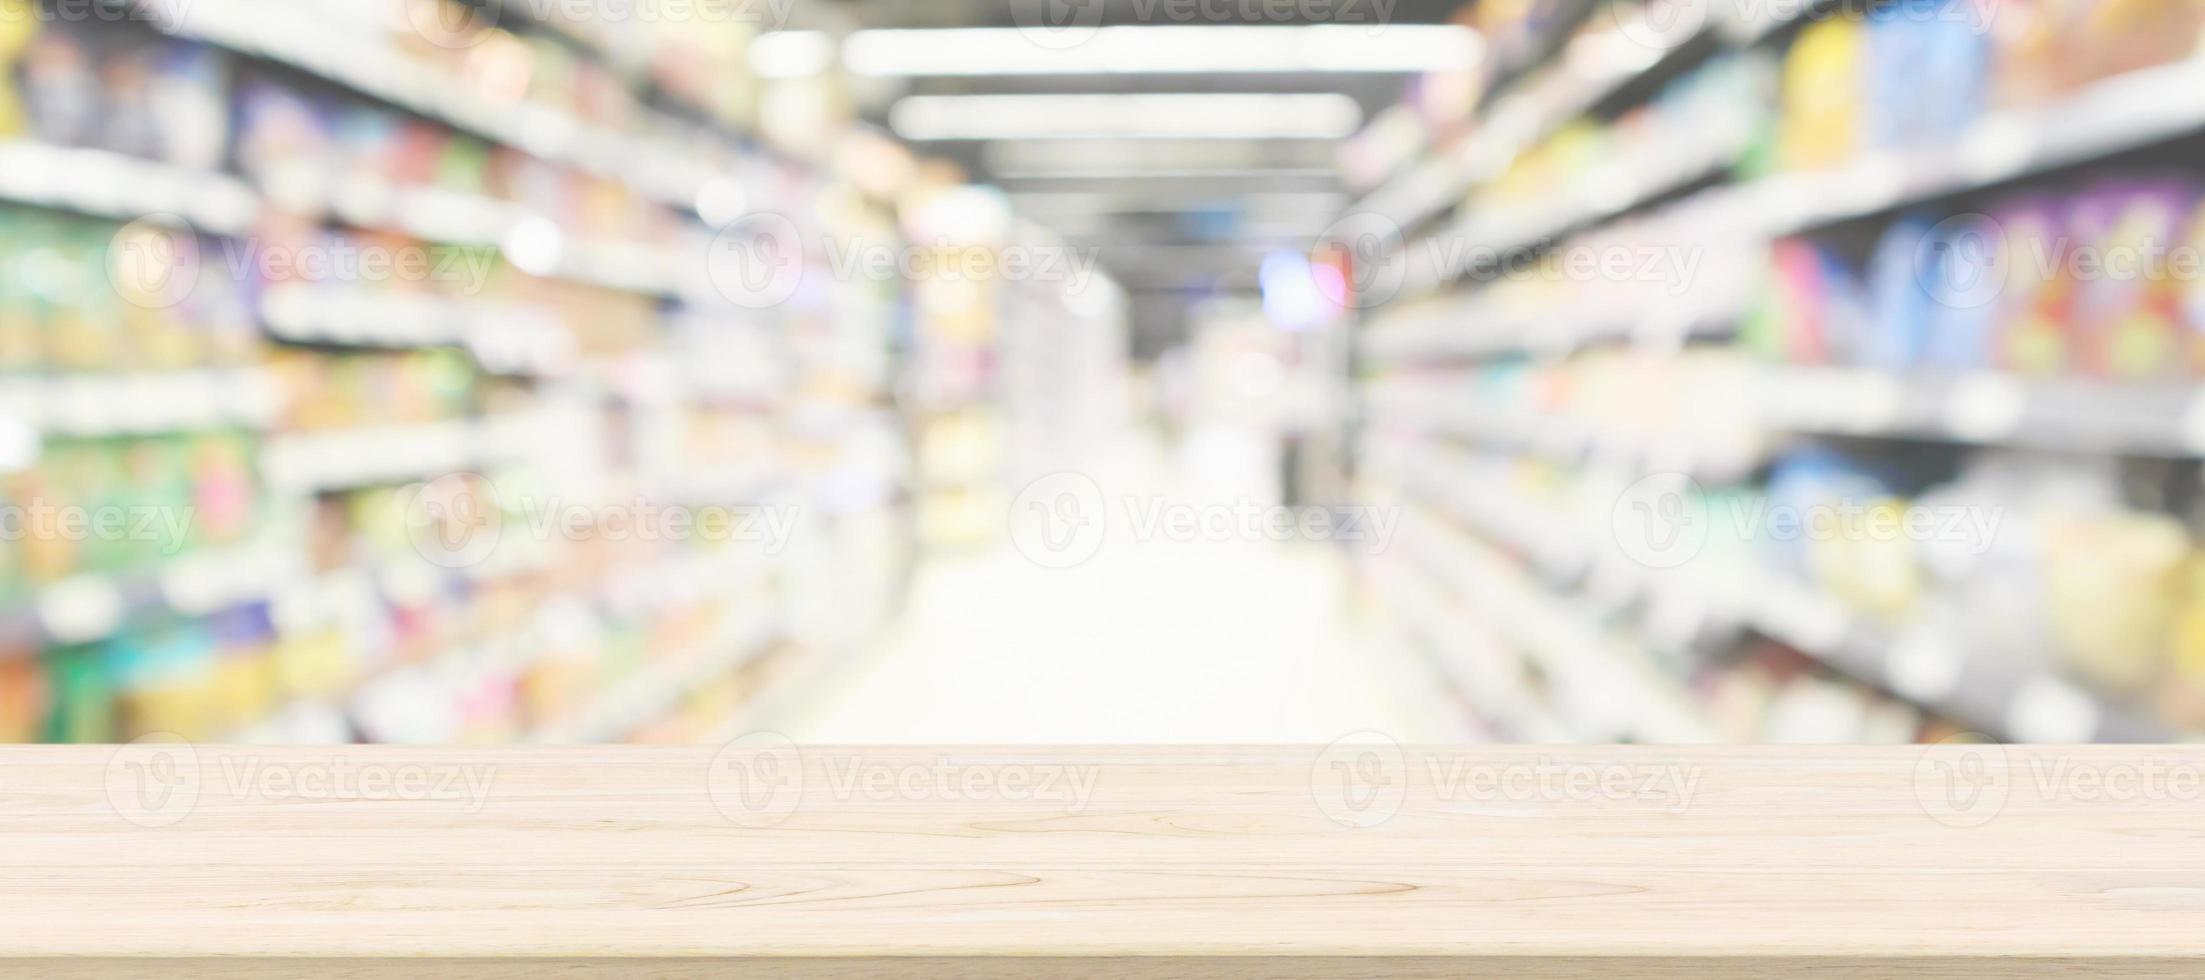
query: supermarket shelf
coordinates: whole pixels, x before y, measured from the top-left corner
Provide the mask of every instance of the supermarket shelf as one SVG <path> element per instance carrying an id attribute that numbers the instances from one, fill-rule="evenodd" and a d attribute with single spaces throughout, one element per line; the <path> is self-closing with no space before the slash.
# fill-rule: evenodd
<path id="1" fill-rule="evenodd" d="M 1479 252 L 1508 254 L 1539 246 L 1571 231 L 1597 226 L 1627 216 L 1693 185 L 1726 174 L 1743 153 L 1750 134 L 1749 121 L 1737 117 L 1710 124 L 1703 140 L 1674 160 L 1652 162 L 1640 160 L 1611 164 L 1584 176 L 1554 200 L 1490 210 L 1473 207 L 1464 217 L 1435 231 L 1429 238 L 1407 243 L 1401 297 L 1414 297 L 1441 290 L 1470 270 L 1444 267 L 1451 257 Z M 1452 247 L 1434 247 L 1443 241 L 1452 241 Z"/>
<path id="2" fill-rule="evenodd" d="M 224 235 L 238 235 L 250 229 L 258 217 L 260 200 L 245 183 L 227 175 L 182 167 L 104 150 L 67 147 L 29 140 L 0 140 L 0 199 L 73 211 L 129 222 L 171 215 L 182 218 L 198 230 Z"/>
<path id="3" fill-rule="evenodd" d="M 1400 482 L 1437 500 L 1479 535 L 1529 557 L 1551 582 L 1585 581 L 1610 606 L 1639 601 L 1650 608 L 1697 609 L 1705 616 L 1741 625 L 1785 642 L 1839 672 L 2005 739 L 2041 742 L 2097 741 L 2148 742 L 2170 740 L 2176 733 L 2134 710 L 2092 693 L 2053 671 L 2016 671 L 2000 651 L 1967 651 L 1926 629 L 1898 635 L 1857 614 L 1841 600 L 1757 559 L 1709 559 L 1666 570 L 1602 558 L 1602 551 L 1566 520 L 1479 480 L 1448 479 L 1410 449 Z"/>
<path id="4" fill-rule="evenodd" d="M 1409 315 L 1408 322 L 1385 323 L 1357 333 L 1358 354 L 1366 361 L 1378 365 L 1439 360 L 1476 360 L 1517 355 L 1560 357 L 1582 348 L 1624 342 L 1651 349 L 1672 349 L 1691 340 L 1724 338 L 1734 335 L 1750 301 L 1742 289 L 1731 295 L 1722 290 L 1696 289 L 1673 302 L 1654 308 L 1569 310 L 1537 312 L 1503 310 L 1474 294 L 1459 305 L 1451 303 L 1446 309 Z"/>
<path id="5" fill-rule="evenodd" d="M 701 269 L 703 250 L 698 248 L 696 259 L 685 262 L 679 253 L 670 249 L 638 244 L 576 240 L 563 243 L 554 275 L 568 280 L 606 288 L 668 298 L 683 298 L 696 290 L 686 275 L 693 266 Z"/>
<path id="6" fill-rule="evenodd" d="M 771 649 L 782 628 L 769 603 L 759 602 L 759 608 L 720 635 L 672 657 L 652 662 L 567 718 L 552 719 L 527 737 L 530 742 L 559 744 L 610 742 L 668 712 L 687 692 L 712 679 L 727 674 Z"/>
<path id="7" fill-rule="evenodd" d="M 312 433 L 284 433 L 271 436 L 264 445 L 261 472 L 271 487 L 306 492 L 317 492 L 430 477 L 471 468 L 483 458 L 482 431 L 473 420 L 450 420 L 423 424 L 364 427 Z"/>
<path id="8" fill-rule="evenodd" d="M 2047 106 L 2002 111 L 1984 117 L 1949 145 L 1880 152 L 1828 171 L 1778 175 L 1732 188 L 1769 237 L 1780 237 L 1910 204 L 1971 191 L 2205 130 L 2205 102 L 2191 96 L 2205 87 L 2205 57 L 2136 71 L 2093 84 L 2072 97 Z"/>
<path id="9" fill-rule="evenodd" d="M 678 148 L 598 129 L 565 112 L 537 104 L 498 105 L 470 93 L 465 84 L 411 58 L 378 38 L 333 30 L 315 11 L 277 0 L 208 0 L 182 5 L 139 0 L 166 32 L 274 61 L 470 133 L 605 178 L 629 184 L 649 198 L 691 209 L 706 179 Z"/>
<path id="10" fill-rule="evenodd" d="M 295 555 L 265 544 L 181 556 L 150 573 L 88 573 L 41 587 L 29 601 L 0 612 L 0 650 L 27 651 L 42 643 L 63 645 L 93 642 L 111 636 L 133 619 L 164 612 L 186 617 L 202 616 L 264 597 L 295 572 Z"/>
<path id="11" fill-rule="evenodd" d="M 1766 569 L 1757 579 L 1756 598 L 1748 607 L 1748 624 L 1758 631 L 1788 643 L 1838 671 L 1879 686 L 2006 740 L 2039 743 L 2112 742 L 2160 743 L 2174 740 L 2176 733 L 2157 722 L 2096 695 L 2052 671 L 2017 671 L 1998 662 L 2007 651 L 1970 651 L 1928 632 L 1898 636 L 1852 613 L 1842 600 L 1802 583 L 1787 573 Z"/>
<path id="12" fill-rule="evenodd" d="M 1668 744 L 1704 742 L 1712 739 L 1693 700 L 1676 680 L 1662 676 L 1643 648 L 1610 633 L 1591 608 L 1505 562 L 1493 549 L 1451 529 L 1448 517 L 1428 517 L 1421 508 L 1412 508 L 1404 520 L 1404 538 L 1416 561 L 1444 582 L 1477 622 L 1535 660 L 1550 679 L 1550 690 L 1563 702 L 1555 708 L 1577 739 L 1588 741 L 1628 740 Z M 1437 500 L 1444 507 L 1457 501 Z"/>
<path id="13" fill-rule="evenodd" d="M 1419 648 L 1469 706 L 1477 722 L 1498 730 L 1512 743 L 1562 743 L 1582 740 L 1567 723 L 1554 715 L 1494 641 L 1484 623 L 1439 598 L 1427 570 L 1380 558 L 1362 559 L 1376 595 L 1408 645 Z"/>
<path id="14" fill-rule="evenodd" d="M 1906 439 L 2013 448 L 2186 459 L 2205 457 L 2205 386 L 2181 382 L 2121 382 L 2084 378 L 2028 378 L 1996 373 L 1897 373 L 1868 369 L 1770 365 L 1755 372 L 1733 394 L 1741 430 L 1718 439 L 1687 432 L 1609 433 L 1562 415 L 1483 403 L 1468 387 L 1384 382 L 1365 385 L 1369 419 L 1570 460 L 1595 453 L 1649 457 L 1655 469 L 1734 471 L 1782 434 Z"/>
<path id="15" fill-rule="evenodd" d="M 578 346 L 573 335 L 554 313 L 523 306 L 494 306 L 428 294 L 408 294 L 373 288 L 350 289 L 322 286 L 278 285 L 263 292 L 260 318 L 270 336 L 292 343 L 387 349 L 457 346 L 471 352 L 485 372 L 508 375 L 555 375 L 570 372 L 578 365 Z"/>
<path id="16" fill-rule="evenodd" d="M 259 367 L 169 372 L 123 372 L 56 376 L 0 382 L 0 415 L 20 421 L 49 437 L 88 438 L 234 428 L 267 429 L 282 411 L 283 394 L 272 373 Z"/>
<path id="17" fill-rule="evenodd" d="M 1765 434 L 1745 425 L 1727 431 L 1613 431 L 1567 415 L 1486 404 L 1450 392 L 1381 386 L 1366 389 L 1365 423 L 1381 428 L 1392 428 L 1463 441 L 1477 448 L 1507 450 L 1575 465 L 1623 466 L 1641 472 L 1680 472 L 1711 482 L 1730 482 L 1746 475 L 1762 462 L 1769 442 Z"/>
<path id="18" fill-rule="evenodd" d="M 408 187 L 368 178 L 352 178 L 331 192 L 326 201 L 279 201 L 271 203 L 296 213 L 318 214 L 334 222 L 365 229 L 394 230 L 422 240 L 462 245 L 498 246 L 507 241 L 517 227 L 537 216 L 521 205 L 481 195 L 460 193 L 432 186 Z"/>
<path id="19" fill-rule="evenodd" d="M 1607 69 L 1594 76 L 1571 75 L 1566 83 L 1550 83 L 1544 78 L 1510 87 L 1481 110 L 1483 118 L 1463 144 L 1408 167 L 1357 202 L 1349 211 L 1378 213 L 1408 232 L 1454 208 L 1471 191 L 1504 172 L 1525 152 L 1559 129 L 1653 73 L 1672 70 L 1682 58 L 1713 49 L 1714 21 L 1706 17 L 1694 32 L 1673 38 L 1660 38 L 1667 46 L 1653 47 L 1633 42 L 1627 50 L 1612 51 L 1600 59 L 1582 59 L 1583 66 Z M 1643 8 L 1631 13 L 1640 19 L 1640 37 L 1649 37 Z M 1533 91 L 1551 85 L 1556 91 Z"/>
<path id="20" fill-rule="evenodd" d="M 687 283 L 681 274 L 689 268 L 675 248 L 599 240 L 571 234 L 548 218 L 515 203 L 478 195 L 454 193 L 435 188 L 395 188 L 385 185 L 358 185 L 341 189 L 328 200 L 275 205 L 281 208 L 370 232 L 395 232 L 427 241 L 462 246 L 496 248 L 525 273 L 662 298 L 682 298 Z"/>
<path id="21" fill-rule="evenodd" d="M 1800 433 L 1917 438 L 1981 445 L 2187 458 L 2205 457 L 2205 386 L 2171 382 L 2118 382 L 2095 379 L 2032 379 L 1992 373 L 1942 375 L 1893 373 L 1864 369 L 1825 368 L 1772 368 L 1765 374 L 1760 410 L 1772 428 Z"/>

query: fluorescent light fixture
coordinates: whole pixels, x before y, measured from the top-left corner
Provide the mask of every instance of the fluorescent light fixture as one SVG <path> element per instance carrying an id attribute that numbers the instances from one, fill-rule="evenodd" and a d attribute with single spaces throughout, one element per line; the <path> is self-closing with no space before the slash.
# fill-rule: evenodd
<path id="1" fill-rule="evenodd" d="M 1037 213 L 1114 214 L 1233 210 L 1255 215 L 1314 214 L 1330 219 L 1350 204 L 1346 196 L 1336 191 L 1290 192 L 1267 192 L 1232 194 L 1159 195 L 1146 188 L 1139 192 L 1010 192 L 1013 207 Z"/>
<path id="2" fill-rule="evenodd" d="M 1066 139 L 1103 138 L 1144 139 L 1317 139 L 1344 137 L 1353 133 L 1361 122 L 1361 108 L 1353 98 L 1339 93 L 1301 94 L 1182 93 L 1176 94 L 917 96 L 901 100 L 890 111 L 890 125 L 898 135 L 911 140 Z"/>
<path id="3" fill-rule="evenodd" d="M 783 30 L 758 35 L 749 49 L 749 60 L 753 73 L 762 78 L 775 79 L 789 79 L 810 77 L 823 73 L 833 64 L 835 53 L 833 40 L 825 32 L 804 30 L 790 31 Z"/>
<path id="4" fill-rule="evenodd" d="M 1041 45 L 1020 28 L 870 30 L 853 33 L 844 42 L 843 63 L 854 74 L 885 77 L 1166 73 L 1415 73 L 1476 68 L 1483 55 L 1482 38 L 1472 29 L 1455 25 L 1364 25 L 1320 24 L 1291 26 L 1183 25 L 1102 27 L 1077 45 L 1061 48 Z"/>
<path id="5" fill-rule="evenodd" d="M 992 143 L 981 151 L 985 169 L 995 174 L 1110 169 L 1149 171 L 1200 169 L 1274 169 L 1332 167 L 1337 146 L 1331 141 L 1272 141 L 1260 143 L 1204 140 L 1059 140 Z"/>

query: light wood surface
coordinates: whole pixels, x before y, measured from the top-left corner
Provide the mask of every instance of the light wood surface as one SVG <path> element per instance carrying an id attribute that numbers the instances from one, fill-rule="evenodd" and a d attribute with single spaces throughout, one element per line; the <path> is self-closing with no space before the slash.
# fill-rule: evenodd
<path id="1" fill-rule="evenodd" d="M 1215 976 L 2142 976 L 2205 975 L 2205 748 L 1751 748 L 1538 747 L 828 748 L 755 737 L 726 748 L 224 748 L 162 744 L 0 749 L 0 973 L 48 976 Z"/>

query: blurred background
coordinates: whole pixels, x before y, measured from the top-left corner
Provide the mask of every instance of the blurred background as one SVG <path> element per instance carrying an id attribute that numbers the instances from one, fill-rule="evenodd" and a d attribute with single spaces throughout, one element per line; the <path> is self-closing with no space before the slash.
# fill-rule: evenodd
<path id="1" fill-rule="evenodd" d="M 1406 741 L 1815 742 L 2174 740 L 2205 729 L 2205 387 L 2204 3 L 2185 0 L 0 0 L 0 741 L 518 742 L 716 741 L 767 728 L 809 741 L 1322 742 L 1365 729 Z"/>

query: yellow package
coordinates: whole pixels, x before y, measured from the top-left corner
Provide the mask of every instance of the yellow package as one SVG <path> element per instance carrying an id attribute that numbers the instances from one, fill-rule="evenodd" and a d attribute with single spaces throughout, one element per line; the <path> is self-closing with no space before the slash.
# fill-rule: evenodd
<path id="1" fill-rule="evenodd" d="M 1778 156 L 1783 169 L 1802 170 L 1825 168 L 1847 161 L 1859 152 L 1865 96 L 1866 30 L 1852 18 L 1835 18 L 1810 25 L 1802 31 L 1785 63 Z"/>

